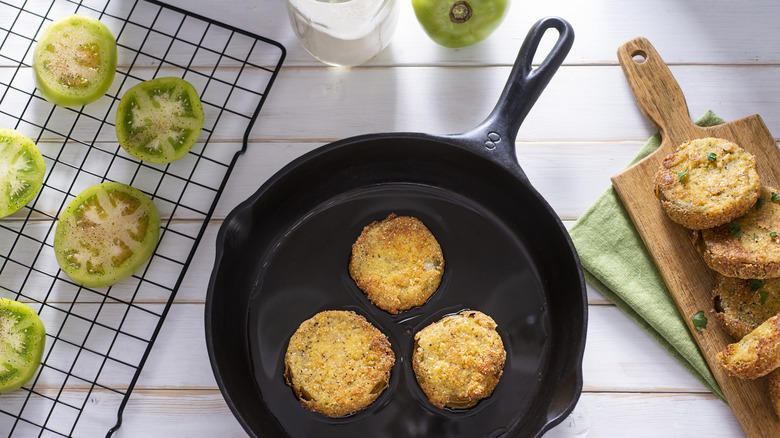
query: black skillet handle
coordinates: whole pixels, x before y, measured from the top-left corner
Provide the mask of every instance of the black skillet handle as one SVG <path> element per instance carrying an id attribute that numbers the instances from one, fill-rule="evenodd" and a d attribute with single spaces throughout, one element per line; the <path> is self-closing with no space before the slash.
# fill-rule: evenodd
<path id="1" fill-rule="evenodd" d="M 476 128 L 457 137 L 464 139 L 479 150 L 489 152 L 494 159 L 516 167 L 517 163 L 514 148 L 517 133 L 523 121 L 569 52 L 574 41 L 574 32 L 572 27 L 566 20 L 556 17 L 546 17 L 536 22 L 529 31 L 522 45 L 507 82 L 496 105 L 490 115 Z M 554 46 L 536 70 L 532 68 L 532 62 L 542 37 L 550 29 L 556 29 L 560 35 Z"/>

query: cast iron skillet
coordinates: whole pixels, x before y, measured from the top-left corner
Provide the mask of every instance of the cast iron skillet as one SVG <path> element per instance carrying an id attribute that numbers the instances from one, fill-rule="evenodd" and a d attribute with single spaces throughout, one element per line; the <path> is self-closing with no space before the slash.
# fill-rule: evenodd
<path id="1" fill-rule="evenodd" d="M 515 159 L 514 144 L 520 124 L 565 57 L 573 41 L 573 30 L 565 20 L 546 17 L 535 24 L 524 42 L 501 98 L 485 122 L 463 135 L 437 136 L 418 133 L 392 133 L 357 136 L 325 145 L 289 163 L 228 215 L 218 234 L 216 259 L 208 290 L 205 315 L 206 341 L 215 377 L 228 405 L 249 435 L 268 437 L 421 437 L 538 436 L 562 420 L 573 409 L 582 388 L 581 367 L 587 319 L 586 292 L 579 262 L 568 234 L 552 209 L 531 185 Z M 283 380 L 283 358 L 288 339 L 302 321 L 325 309 L 351 309 L 364 316 L 388 336 L 396 356 L 389 386 L 369 407 L 345 418 L 331 419 L 304 409 Z M 426 325 L 463 309 L 477 309 L 495 318 L 508 354 L 504 373 L 493 395 L 468 410 L 438 409 L 430 404 L 416 383 L 410 361 L 414 334 Z M 425 223 L 440 242 L 445 258 L 445 273 L 440 287 L 425 305 L 393 316 L 371 305 L 346 272 L 351 246 L 364 226 L 391 213 L 416 216 Z M 544 32 L 557 28 L 559 39 L 540 66 L 532 70 L 531 62 Z"/>

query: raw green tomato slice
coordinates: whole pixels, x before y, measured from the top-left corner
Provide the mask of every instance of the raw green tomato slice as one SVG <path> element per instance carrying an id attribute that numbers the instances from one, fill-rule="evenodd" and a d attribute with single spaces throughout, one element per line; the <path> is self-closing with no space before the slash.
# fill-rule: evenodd
<path id="1" fill-rule="evenodd" d="M 48 101 L 56 105 L 68 107 L 79 107 L 95 101 L 104 95 L 111 85 L 115 76 L 117 61 L 117 48 L 115 38 L 108 27 L 93 17 L 73 14 L 57 19 L 44 30 L 34 50 L 32 66 L 36 86 L 43 97 Z"/>
<path id="2" fill-rule="evenodd" d="M 19 131 L 6 128 L 0 128 L 0 217 L 5 217 L 19 210 L 33 199 L 41 189 L 45 171 L 45 163 L 40 151 L 34 142 Z"/>
<path id="3" fill-rule="evenodd" d="M 200 135 L 204 121 L 204 111 L 199 97 L 193 86 L 185 80 L 175 77 L 164 77 L 145 81 L 127 90 L 118 105 L 116 116 L 116 132 L 119 143 L 130 155 L 141 160 L 156 164 L 166 164 L 184 157 L 194 145 Z"/>
<path id="4" fill-rule="evenodd" d="M 26 304 L 0 297 L 0 393 L 5 393 L 17 389 L 31 380 L 39 368 L 44 350 L 46 333 L 45 328 L 37 313 Z"/>
<path id="5" fill-rule="evenodd" d="M 123 183 L 107 182 L 89 187 L 77 196 L 62 213 L 57 224 L 53 245 L 60 268 L 74 282 L 87 287 L 104 287 L 113 285 L 129 277 L 148 261 L 156 247 L 160 231 L 160 216 L 152 201 L 140 191 Z"/>

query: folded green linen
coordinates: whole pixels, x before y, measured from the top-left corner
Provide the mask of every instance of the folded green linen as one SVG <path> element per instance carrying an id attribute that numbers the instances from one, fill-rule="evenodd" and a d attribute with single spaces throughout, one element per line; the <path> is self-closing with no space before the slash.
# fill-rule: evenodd
<path id="1" fill-rule="evenodd" d="M 595 202 L 570 229 L 571 237 L 581 260 L 586 280 L 640 325 L 676 358 L 708 388 L 717 396 L 726 401 L 702 354 L 699 350 L 662 278 L 649 254 L 614 188 L 611 187 Z M 661 142 L 660 133 L 654 133 L 630 164 L 637 162 L 658 148 Z M 710 126 L 725 122 L 709 110 L 696 123 L 701 126 Z"/>

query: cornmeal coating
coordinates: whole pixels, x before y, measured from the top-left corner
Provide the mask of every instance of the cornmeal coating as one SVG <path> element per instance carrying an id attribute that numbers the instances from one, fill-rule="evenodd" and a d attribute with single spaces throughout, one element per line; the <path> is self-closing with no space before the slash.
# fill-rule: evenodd
<path id="1" fill-rule="evenodd" d="M 388 387 L 391 369 L 395 362 L 395 356 L 387 337 L 363 317 L 351 311 L 328 310 L 318 313 L 302 323 L 290 339 L 285 356 L 285 380 L 295 393 L 303 406 L 312 411 L 331 417 L 342 417 L 362 409 L 369 405 Z"/>
<path id="2" fill-rule="evenodd" d="M 694 239 L 696 247 L 709 267 L 725 276 L 747 279 L 763 279 L 780 277 L 780 206 L 780 193 L 770 187 L 763 187 L 760 198 L 745 215 L 719 227 L 695 232 Z"/>
<path id="3" fill-rule="evenodd" d="M 780 313 L 764 322 L 738 342 L 730 344 L 716 355 L 716 359 L 731 376 L 747 379 L 755 379 L 765 375 L 780 367 Z"/>
<path id="4" fill-rule="evenodd" d="M 440 408 L 466 409 L 473 406 L 482 399 L 490 396 L 497 385 L 502 374 L 506 356 L 502 340 L 496 329 L 497 325 L 493 319 L 479 311 L 468 310 L 444 318 L 424 328 L 416 334 L 412 362 L 417 381 L 431 403 Z"/>
<path id="5" fill-rule="evenodd" d="M 754 279 L 748 280 L 729 277 L 717 274 L 716 283 L 713 293 L 713 298 L 716 317 L 728 333 L 736 339 L 740 339 L 752 331 L 769 318 L 780 312 L 780 278 L 760 280 Z"/>
<path id="6" fill-rule="evenodd" d="M 767 320 L 780 312 L 780 279 L 749 280 L 726 277 L 718 274 L 713 295 L 713 299 L 717 318 L 728 333 L 736 339 L 741 339 L 750 333 Z M 766 379 L 770 398 L 775 413 L 780 419 L 780 368 L 767 374 Z"/>
<path id="7" fill-rule="evenodd" d="M 734 143 L 723 139 L 713 138 L 701 138 L 680 145 L 676 151 L 665 158 L 654 178 L 654 190 L 668 216 L 674 221 L 688 228 L 696 230 L 715 227 L 726 223 L 746 213 L 757 200 L 761 187 L 759 176 L 756 170 L 755 157 Z"/>
<path id="8" fill-rule="evenodd" d="M 415 217 L 391 214 L 383 220 L 373 222 L 365 227 L 353 246 L 349 267 L 349 273 L 357 285 L 376 306 L 392 314 L 424 304 L 439 286 L 444 271 L 444 259 L 440 245 L 428 228 Z"/>

